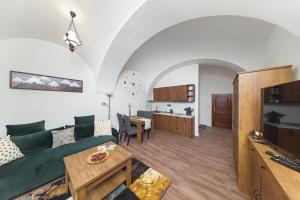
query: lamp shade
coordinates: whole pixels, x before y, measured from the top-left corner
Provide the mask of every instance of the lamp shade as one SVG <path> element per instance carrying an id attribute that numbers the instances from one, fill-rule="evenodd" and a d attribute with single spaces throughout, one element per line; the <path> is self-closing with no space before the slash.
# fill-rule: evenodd
<path id="1" fill-rule="evenodd" d="M 81 44 L 81 42 L 78 38 L 75 32 L 74 32 L 70 30 L 64 35 L 63 40 L 64 40 L 66 44 L 70 45 L 70 44 L 75 47 L 78 46 L 82 45 Z"/>

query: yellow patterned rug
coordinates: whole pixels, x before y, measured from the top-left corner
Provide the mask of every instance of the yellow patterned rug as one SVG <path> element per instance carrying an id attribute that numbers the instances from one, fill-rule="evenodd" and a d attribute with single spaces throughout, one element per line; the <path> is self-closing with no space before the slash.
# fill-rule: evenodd
<path id="1" fill-rule="evenodd" d="M 160 200 L 163 196 L 167 190 L 171 183 L 171 180 L 151 168 L 147 170 L 137 179 L 129 186 L 129 189 L 141 200 Z"/>

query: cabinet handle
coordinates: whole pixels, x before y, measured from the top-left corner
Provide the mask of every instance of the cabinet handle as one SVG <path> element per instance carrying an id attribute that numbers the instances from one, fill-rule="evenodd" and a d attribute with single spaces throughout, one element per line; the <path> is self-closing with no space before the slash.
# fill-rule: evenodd
<path id="1" fill-rule="evenodd" d="M 254 152 L 254 150 L 255 149 L 251 148 L 251 151 Z"/>
<path id="2" fill-rule="evenodd" d="M 265 170 L 266 168 L 263 166 L 261 166 L 261 169 Z"/>
<path id="3" fill-rule="evenodd" d="M 257 188 L 256 190 L 255 188 L 254 192 L 254 196 L 255 200 L 261 200 L 261 197 Z"/>

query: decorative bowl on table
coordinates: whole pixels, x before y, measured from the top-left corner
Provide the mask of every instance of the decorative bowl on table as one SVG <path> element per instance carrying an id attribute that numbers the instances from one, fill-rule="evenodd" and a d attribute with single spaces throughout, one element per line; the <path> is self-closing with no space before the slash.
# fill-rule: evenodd
<path id="1" fill-rule="evenodd" d="M 87 157 L 87 162 L 91 164 L 95 164 L 105 161 L 109 156 L 110 155 L 108 151 L 104 150 L 100 151 L 97 151 L 93 153 Z"/>

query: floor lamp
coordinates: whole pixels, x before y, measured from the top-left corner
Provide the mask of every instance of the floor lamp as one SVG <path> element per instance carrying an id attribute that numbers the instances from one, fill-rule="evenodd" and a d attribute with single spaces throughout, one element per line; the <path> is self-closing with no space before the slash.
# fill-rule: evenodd
<path id="1" fill-rule="evenodd" d="M 111 113 L 111 97 L 114 95 L 111 93 L 106 93 L 106 95 L 108 98 L 108 103 L 104 102 L 102 102 L 102 105 L 108 107 L 108 118 L 110 121 L 111 117 L 110 115 Z"/>

